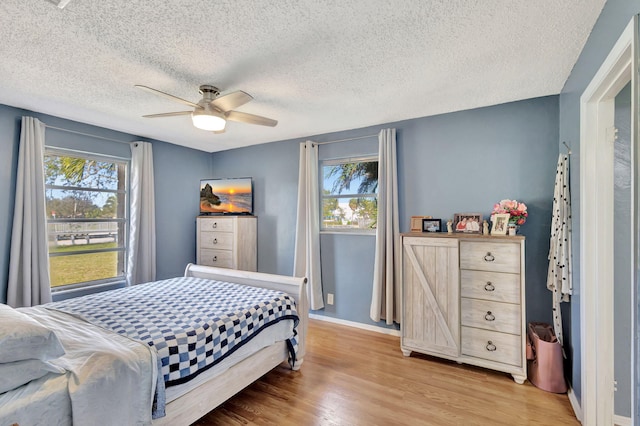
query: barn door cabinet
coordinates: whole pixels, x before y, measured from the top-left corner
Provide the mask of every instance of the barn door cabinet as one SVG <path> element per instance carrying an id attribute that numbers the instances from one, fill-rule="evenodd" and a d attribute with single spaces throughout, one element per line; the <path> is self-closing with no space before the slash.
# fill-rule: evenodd
<path id="1" fill-rule="evenodd" d="M 477 234 L 434 234 L 410 233 L 402 235 L 402 301 L 401 348 L 404 355 L 409 356 L 413 351 L 504 372 L 511 374 L 517 383 L 523 383 L 526 378 L 526 361 L 524 251 L 524 236 L 485 236 Z"/>

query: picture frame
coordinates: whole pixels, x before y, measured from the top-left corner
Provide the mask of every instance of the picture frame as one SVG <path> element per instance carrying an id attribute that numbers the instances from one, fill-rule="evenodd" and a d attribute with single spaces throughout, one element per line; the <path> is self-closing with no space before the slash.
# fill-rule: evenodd
<path id="1" fill-rule="evenodd" d="M 441 230 L 442 223 L 441 219 L 426 219 L 426 218 L 422 220 L 422 232 L 440 232 Z"/>
<path id="2" fill-rule="evenodd" d="M 456 213 L 454 215 L 453 228 L 454 232 L 461 233 L 465 233 L 478 234 L 482 232 L 482 223 L 483 219 L 482 214 L 478 213 Z"/>
<path id="3" fill-rule="evenodd" d="M 492 215 L 491 219 L 492 223 L 491 235 L 506 235 L 508 228 L 508 223 L 510 216 L 507 212 L 503 214 L 496 214 Z"/>
<path id="4" fill-rule="evenodd" d="M 432 216 L 411 216 L 410 225 L 410 231 L 413 232 L 422 232 L 423 223 L 423 219 L 432 219 Z"/>

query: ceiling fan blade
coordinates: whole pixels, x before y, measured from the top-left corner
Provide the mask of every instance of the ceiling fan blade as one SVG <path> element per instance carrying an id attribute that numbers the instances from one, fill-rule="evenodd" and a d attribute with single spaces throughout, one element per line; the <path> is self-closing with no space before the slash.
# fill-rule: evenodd
<path id="1" fill-rule="evenodd" d="M 225 113 L 225 116 L 228 120 L 240 122 L 268 126 L 273 127 L 277 125 L 277 120 L 275 120 L 260 116 L 237 111 L 229 111 Z"/>
<path id="2" fill-rule="evenodd" d="M 211 101 L 211 104 L 220 109 L 224 112 L 229 111 L 240 106 L 245 104 L 253 99 L 253 97 L 245 92 L 241 91 L 236 91 L 229 94 L 221 96 Z"/>
<path id="3" fill-rule="evenodd" d="M 199 107 L 198 104 L 183 99 L 155 89 L 142 85 L 135 85 L 135 87 L 139 88 L 154 94 L 165 97 L 174 101 L 179 102 L 192 107 Z"/>
<path id="4" fill-rule="evenodd" d="M 181 111 L 179 112 L 174 112 L 162 113 L 156 114 L 144 115 L 141 117 L 148 118 L 169 117 L 172 116 L 191 115 L 193 111 Z"/>

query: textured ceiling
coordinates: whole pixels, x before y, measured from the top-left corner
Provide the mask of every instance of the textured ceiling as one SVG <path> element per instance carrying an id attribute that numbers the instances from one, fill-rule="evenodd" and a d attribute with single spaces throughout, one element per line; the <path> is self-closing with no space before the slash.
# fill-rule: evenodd
<path id="1" fill-rule="evenodd" d="M 172 0 L 160 1 L 138 0 L 71 0 L 63 10 L 48 0 L 2 0 L 0 10 L 0 103 L 212 152 L 237 147 L 356 128 L 554 94 L 559 94 L 606 0 L 497 0 L 493 1 L 445 0 Z M 237 110 L 279 120 L 277 128 L 229 122 L 224 135 L 194 129 L 189 116 L 148 119 L 141 115 L 190 109 L 183 105 L 135 88 L 135 84 L 147 85 L 197 103 L 199 84 L 214 84 L 223 94 L 242 89 L 255 99 Z"/>

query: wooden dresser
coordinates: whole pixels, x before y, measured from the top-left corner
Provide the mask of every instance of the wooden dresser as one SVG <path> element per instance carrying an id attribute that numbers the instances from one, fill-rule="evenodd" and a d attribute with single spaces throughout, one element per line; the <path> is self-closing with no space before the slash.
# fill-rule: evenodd
<path id="1" fill-rule="evenodd" d="M 509 373 L 517 383 L 523 383 L 526 378 L 526 336 L 524 252 L 525 241 L 523 236 L 485 236 L 477 234 L 409 233 L 402 235 L 403 250 L 401 348 L 404 355 L 408 356 L 414 351 Z"/>
<path id="2" fill-rule="evenodd" d="M 251 271 L 257 271 L 257 217 L 253 216 L 198 216 L 197 221 L 197 241 L 196 264 Z"/>

